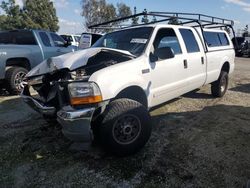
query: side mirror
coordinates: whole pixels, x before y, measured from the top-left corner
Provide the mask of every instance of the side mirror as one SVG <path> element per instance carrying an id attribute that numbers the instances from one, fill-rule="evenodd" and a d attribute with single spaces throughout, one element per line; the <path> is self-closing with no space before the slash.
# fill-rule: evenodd
<path id="1" fill-rule="evenodd" d="M 149 58 L 150 58 L 150 62 L 154 62 L 158 61 L 159 58 L 151 52 Z"/>
<path id="2" fill-rule="evenodd" d="M 163 48 L 159 48 L 155 49 L 154 56 L 158 57 L 159 61 L 160 60 L 170 59 L 175 57 L 174 50 L 173 52 L 172 48 L 168 47 L 161 47 Z"/>

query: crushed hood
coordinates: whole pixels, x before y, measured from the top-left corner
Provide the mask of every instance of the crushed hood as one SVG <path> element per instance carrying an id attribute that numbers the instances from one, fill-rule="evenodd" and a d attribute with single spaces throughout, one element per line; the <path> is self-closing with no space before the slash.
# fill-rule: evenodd
<path id="1" fill-rule="evenodd" d="M 27 77 L 30 77 L 37 76 L 53 72 L 57 70 L 64 69 L 68 69 L 71 71 L 86 65 L 87 64 L 89 59 L 97 54 L 102 51 L 111 51 L 121 53 L 129 56 L 136 57 L 127 51 L 113 49 L 105 48 L 90 48 L 70 53 L 69 53 L 59 56 L 50 58 L 44 61 L 30 71 L 27 75 Z"/>

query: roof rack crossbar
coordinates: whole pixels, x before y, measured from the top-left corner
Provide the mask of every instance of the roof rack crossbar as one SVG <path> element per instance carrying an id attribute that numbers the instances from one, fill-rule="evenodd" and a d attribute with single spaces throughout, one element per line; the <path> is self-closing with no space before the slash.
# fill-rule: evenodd
<path id="1" fill-rule="evenodd" d="M 130 19 L 136 17 L 138 17 L 146 14 L 143 12 L 141 13 L 136 14 L 129 16 L 120 18 L 105 22 L 102 23 L 89 26 L 88 27 L 89 29 L 97 27 L 102 25 L 106 25 L 116 22 L 118 22 Z"/>

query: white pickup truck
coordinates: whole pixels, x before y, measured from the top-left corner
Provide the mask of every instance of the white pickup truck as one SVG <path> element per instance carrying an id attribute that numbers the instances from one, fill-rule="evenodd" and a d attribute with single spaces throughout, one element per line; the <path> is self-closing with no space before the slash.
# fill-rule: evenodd
<path id="1" fill-rule="evenodd" d="M 149 109 L 207 84 L 211 84 L 211 92 L 214 97 L 223 97 L 227 90 L 229 74 L 233 72 L 235 54 L 234 47 L 228 35 L 224 30 L 206 29 L 185 26 L 161 24 L 150 24 L 124 29 L 107 34 L 98 40 L 91 48 L 48 59 L 30 71 L 27 75 L 27 84 L 22 93 L 23 99 L 33 108 L 43 114 L 45 118 L 56 118 L 62 126 L 62 131 L 66 137 L 76 142 L 90 142 L 96 137 L 107 150 L 118 155 L 126 155 L 136 152 L 146 144 L 151 134 L 151 126 Z M 30 96 L 29 87 L 37 91 L 39 97 Z"/>

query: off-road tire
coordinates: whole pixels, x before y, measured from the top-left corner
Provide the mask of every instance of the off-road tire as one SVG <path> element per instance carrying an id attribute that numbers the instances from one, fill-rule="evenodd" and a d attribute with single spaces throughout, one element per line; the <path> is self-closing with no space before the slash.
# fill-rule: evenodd
<path id="1" fill-rule="evenodd" d="M 117 156 L 126 156 L 134 153 L 138 151 L 146 144 L 150 137 L 152 128 L 151 122 L 151 118 L 148 111 L 143 105 L 136 101 L 128 99 L 117 99 L 110 103 L 110 104 L 105 111 L 103 117 L 102 122 L 99 127 L 100 142 L 104 147 L 107 151 Z M 131 142 L 124 142 L 118 140 L 121 139 L 131 139 Z M 119 131 L 116 130 L 123 130 L 123 134 Z M 120 139 L 117 135 L 121 134 Z"/>
<path id="2" fill-rule="evenodd" d="M 221 73 L 218 80 L 212 83 L 211 86 L 211 91 L 213 96 L 217 98 L 220 98 L 224 96 L 228 88 L 228 83 L 229 79 L 228 77 L 228 73 L 224 71 L 221 71 Z"/>
<path id="3" fill-rule="evenodd" d="M 17 87 L 16 83 L 18 82 L 17 79 L 18 81 L 18 76 L 20 76 L 24 78 L 24 77 L 28 72 L 28 70 L 22 67 L 19 67 L 16 66 L 9 68 L 6 72 L 5 78 L 7 82 L 6 85 L 6 89 L 7 89 L 9 93 L 14 95 L 16 94 L 20 94 L 20 92 L 22 91 L 21 84 L 20 87 Z"/>

